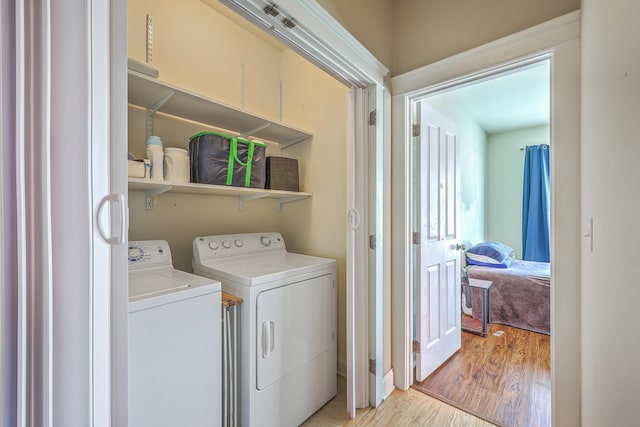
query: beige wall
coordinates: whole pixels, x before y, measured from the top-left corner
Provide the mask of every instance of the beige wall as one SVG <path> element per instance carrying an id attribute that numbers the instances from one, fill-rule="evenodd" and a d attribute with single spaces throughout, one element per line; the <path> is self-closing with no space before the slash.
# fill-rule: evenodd
<path id="1" fill-rule="evenodd" d="M 581 0 L 542 0 L 538 1 L 490 0 L 475 1 L 467 0 L 374 0 L 319 0 L 320 4 L 330 13 L 391 71 L 392 77 L 481 45 L 579 9 Z"/>
<path id="2" fill-rule="evenodd" d="M 345 146 L 348 88 L 290 51 L 281 49 L 235 24 L 198 0 L 183 0 L 177 8 L 174 0 L 129 0 L 129 57 L 141 60 L 145 59 L 145 15 L 152 14 L 154 22 L 154 65 L 160 70 L 160 79 L 241 109 L 243 98 L 245 110 L 276 120 L 279 115 L 279 94 L 282 90 L 282 121 L 313 133 L 312 139 L 284 149 L 282 155 L 299 159 L 301 190 L 313 193 L 313 198 L 286 204 L 279 213 L 276 201 L 263 199 L 245 202 L 241 212 L 236 198 L 166 193 L 155 198 L 153 210 L 145 210 L 144 192 L 133 191 L 129 193 L 130 223 L 129 240 L 164 239 L 170 242 L 175 268 L 191 271 L 191 242 L 197 235 L 267 231 L 278 231 L 282 233 L 290 251 L 334 258 L 338 263 L 338 356 L 343 362 L 346 358 L 345 307 L 346 235 L 344 214 L 346 210 L 346 177 Z M 165 147 L 188 148 L 188 137 L 209 127 L 157 113 L 154 122 L 154 133 L 162 137 Z M 129 151 L 139 157 L 145 154 L 145 110 L 129 106 Z M 244 99 L 241 91 L 240 64 L 244 64 Z M 281 155 L 276 145 L 269 144 L 268 153 Z"/>
<path id="3" fill-rule="evenodd" d="M 447 0 L 393 0 L 393 20 L 392 69 L 393 75 L 398 75 L 481 45 L 578 9 L 580 5 L 580 0 L 541 0 L 535 1 L 513 0 Z"/>
<path id="4" fill-rule="evenodd" d="M 362 44 L 382 63 L 391 70 L 392 62 L 392 2 L 388 0 L 318 0 L 319 4 L 323 6 L 330 14 Z"/>

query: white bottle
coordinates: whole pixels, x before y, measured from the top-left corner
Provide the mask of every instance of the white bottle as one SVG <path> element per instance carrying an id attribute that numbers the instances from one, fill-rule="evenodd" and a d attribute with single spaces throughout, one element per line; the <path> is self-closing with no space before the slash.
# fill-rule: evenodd
<path id="1" fill-rule="evenodd" d="M 151 164 L 151 171 L 150 176 L 152 180 L 160 181 L 164 181 L 164 157 L 163 146 L 162 141 L 160 137 L 151 135 L 147 139 L 146 152 Z"/>

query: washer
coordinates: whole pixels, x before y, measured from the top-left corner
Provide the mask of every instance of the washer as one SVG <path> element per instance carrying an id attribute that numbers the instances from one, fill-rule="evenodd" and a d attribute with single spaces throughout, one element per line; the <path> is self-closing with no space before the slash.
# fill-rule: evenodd
<path id="1" fill-rule="evenodd" d="M 221 426 L 221 287 L 220 282 L 173 269 L 169 244 L 165 241 L 133 241 L 129 243 L 129 314 L 128 321 L 129 427 L 168 426 Z"/>
<path id="2" fill-rule="evenodd" d="M 284 239 L 278 232 L 197 237 L 193 243 L 193 273 L 221 281 L 223 291 L 243 298 L 240 313 L 240 420 L 241 426 L 298 426 L 333 397 L 337 391 L 336 308 L 336 260 L 286 252 Z"/>

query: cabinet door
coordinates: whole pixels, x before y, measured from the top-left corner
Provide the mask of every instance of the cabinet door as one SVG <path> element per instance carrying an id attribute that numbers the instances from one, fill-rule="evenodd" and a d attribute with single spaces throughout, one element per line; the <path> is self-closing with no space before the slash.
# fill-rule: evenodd
<path id="1" fill-rule="evenodd" d="M 333 275 L 329 274 L 262 292 L 258 295 L 256 307 L 257 313 L 256 335 L 257 339 L 256 355 L 257 359 L 257 389 L 262 390 L 332 347 L 335 339 L 335 321 L 336 315 L 334 305 L 335 292 Z"/>

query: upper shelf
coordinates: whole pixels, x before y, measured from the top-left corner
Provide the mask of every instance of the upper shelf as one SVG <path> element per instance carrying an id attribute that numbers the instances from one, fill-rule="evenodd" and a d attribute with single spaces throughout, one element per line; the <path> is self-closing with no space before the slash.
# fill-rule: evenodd
<path id="1" fill-rule="evenodd" d="M 303 131 L 238 109 L 159 80 L 134 71 L 128 70 L 128 99 L 129 103 L 146 108 L 154 112 L 159 111 L 170 115 L 187 119 L 230 131 L 247 138 L 252 137 L 278 143 L 283 148 L 309 138 L 311 134 Z"/>

